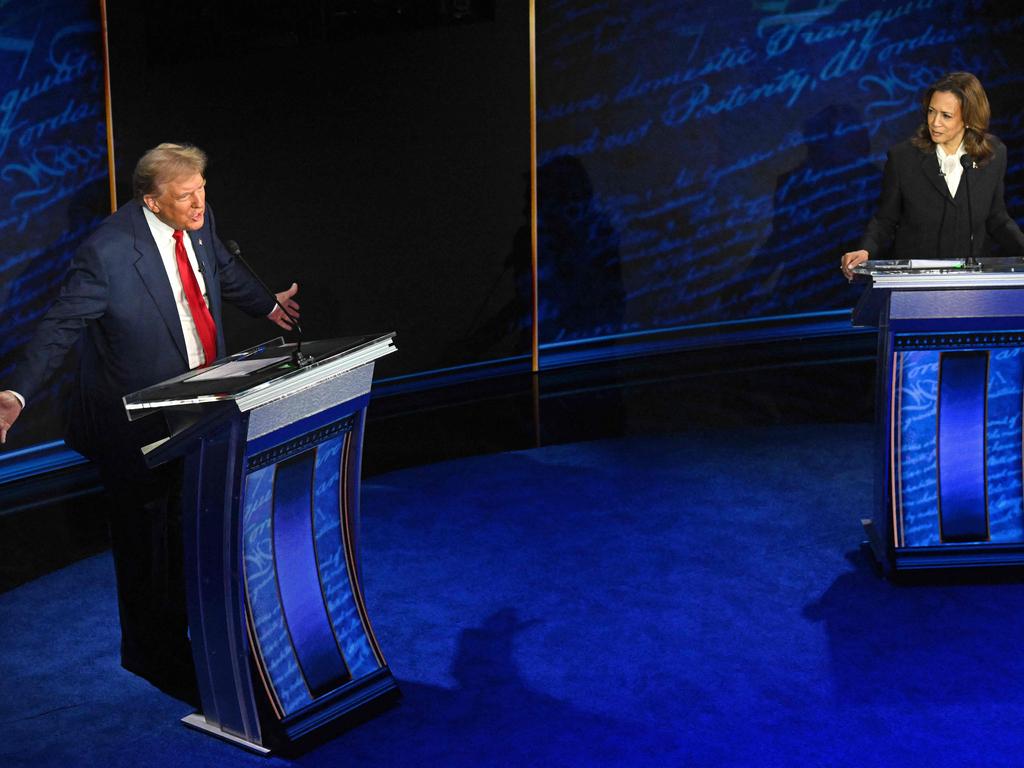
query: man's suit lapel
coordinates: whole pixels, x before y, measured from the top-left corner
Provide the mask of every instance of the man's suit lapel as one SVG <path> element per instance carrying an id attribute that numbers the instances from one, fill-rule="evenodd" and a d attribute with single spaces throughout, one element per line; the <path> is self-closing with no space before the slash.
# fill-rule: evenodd
<path id="1" fill-rule="evenodd" d="M 211 313 L 215 319 L 219 316 L 219 311 L 214 311 L 213 303 L 220 292 L 215 290 L 217 278 L 208 235 L 205 226 L 197 232 L 192 231 L 188 233 L 192 243 L 193 249 L 205 282 L 207 295 L 210 303 Z"/>
<path id="2" fill-rule="evenodd" d="M 135 267 L 163 321 L 167 325 L 181 358 L 187 366 L 188 357 L 180 321 L 168 277 L 148 224 L 140 206 L 133 201 L 130 205 L 134 208 L 131 217 L 134 245 L 137 255 Z M 158 350 L 153 351 L 158 354 Z"/>

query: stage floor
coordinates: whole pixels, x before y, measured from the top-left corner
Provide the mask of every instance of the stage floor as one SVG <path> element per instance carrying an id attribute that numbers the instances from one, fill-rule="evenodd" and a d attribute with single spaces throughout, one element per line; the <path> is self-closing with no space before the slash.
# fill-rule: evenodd
<path id="1" fill-rule="evenodd" d="M 1024 627 L 1024 590 L 1018 576 L 895 585 L 879 577 L 861 549 L 860 519 L 871 505 L 871 425 L 834 423 L 722 427 L 573 443 L 445 461 L 376 475 L 363 482 L 363 558 L 368 607 L 385 654 L 405 695 L 396 706 L 292 762 L 308 766 L 715 766 L 1012 765 L 1023 750 L 1024 693 L 1018 640 Z M 120 669 L 112 565 L 101 553 L 0 595 L 0 721 L 4 726 L 0 763 L 6 766 L 256 766 L 291 764 L 253 756 L 178 725 L 188 708 Z"/>

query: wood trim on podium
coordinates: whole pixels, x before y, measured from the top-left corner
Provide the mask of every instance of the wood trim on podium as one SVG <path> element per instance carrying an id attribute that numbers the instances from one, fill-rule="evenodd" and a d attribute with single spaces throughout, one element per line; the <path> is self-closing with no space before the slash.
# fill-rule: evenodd
<path id="1" fill-rule="evenodd" d="M 367 640 L 379 667 L 386 668 L 387 663 L 378 642 L 366 608 L 358 570 L 355 566 L 357 556 L 356 533 L 352 528 L 351 488 L 349 482 L 349 475 L 352 458 L 352 446 L 353 434 L 351 430 L 346 436 L 342 452 L 342 463 L 340 475 L 339 501 L 341 506 L 340 515 L 342 542 L 345 549 L 345 561 L 354 602 L 365 631 Z"/>
<path id="2" fill-rule="evenodd" d="M 266 663 L 253 626 L 252 610 L 247 586 L 245 592 L 245 609 L 246 630 L 249 640 L 249 646 L 254 655 L 255 666 L 271 707 L 275 716 L 279 721 L 284 718 L 283 708 L 276 691 L 270 683 L 266 670 Z M 243 574 L 245 566 L 243 559 Z"/>
<path id="3" fill-rule="evenodd" d="M 900 426 L 902 403 L 902 388 L 897 385 L 902 379 L 903 354 L 894 350 L 890 353 L 894 362 L 891 369 L 889 415 L 890 448 L 889 455 L 890 498 L 891 534 L 893 547 L 897 548 L 903 546 L 903 503 L 902 466 L 899 460 L 902 450 L 902 433 Z"/>

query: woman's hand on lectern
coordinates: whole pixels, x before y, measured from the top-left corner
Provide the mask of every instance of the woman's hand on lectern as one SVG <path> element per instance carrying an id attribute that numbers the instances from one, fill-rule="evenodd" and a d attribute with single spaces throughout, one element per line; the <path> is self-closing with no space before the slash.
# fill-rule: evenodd
<path id="1" fill-rule="evenodd" d="M 844 253 L 841 259 L 841 270 L 848 281 L 852 279 L 853 274 L 852 269 L 869 260 L 869 253 L 865 249 Z"/>

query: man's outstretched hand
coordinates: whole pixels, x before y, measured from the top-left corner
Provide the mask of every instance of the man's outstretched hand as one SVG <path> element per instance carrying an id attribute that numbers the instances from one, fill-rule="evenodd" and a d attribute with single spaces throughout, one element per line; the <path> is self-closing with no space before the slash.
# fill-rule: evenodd
<path id="1" fill-rule="evenodd" d="M 0 443 L 5 443 L 8 430 L 12 426 L 19 416 L 22 410 L 21 402 L 9 391 L 0 391 Z"/>
<path id="2" fill-rule="evenodd" d="M 299 304 L 291 298 L 298 293 L 298 285 L 294 283 L 286 290 L 276 294 L 276 299 L 278 303 L 268 317 L 275 323 L 285 330 L 291 330 L 295 324 L 292 318 L 297 320 L 299 316 Z M 287 313 L 281 308 L 283 307 L 287 309 Z"/>

